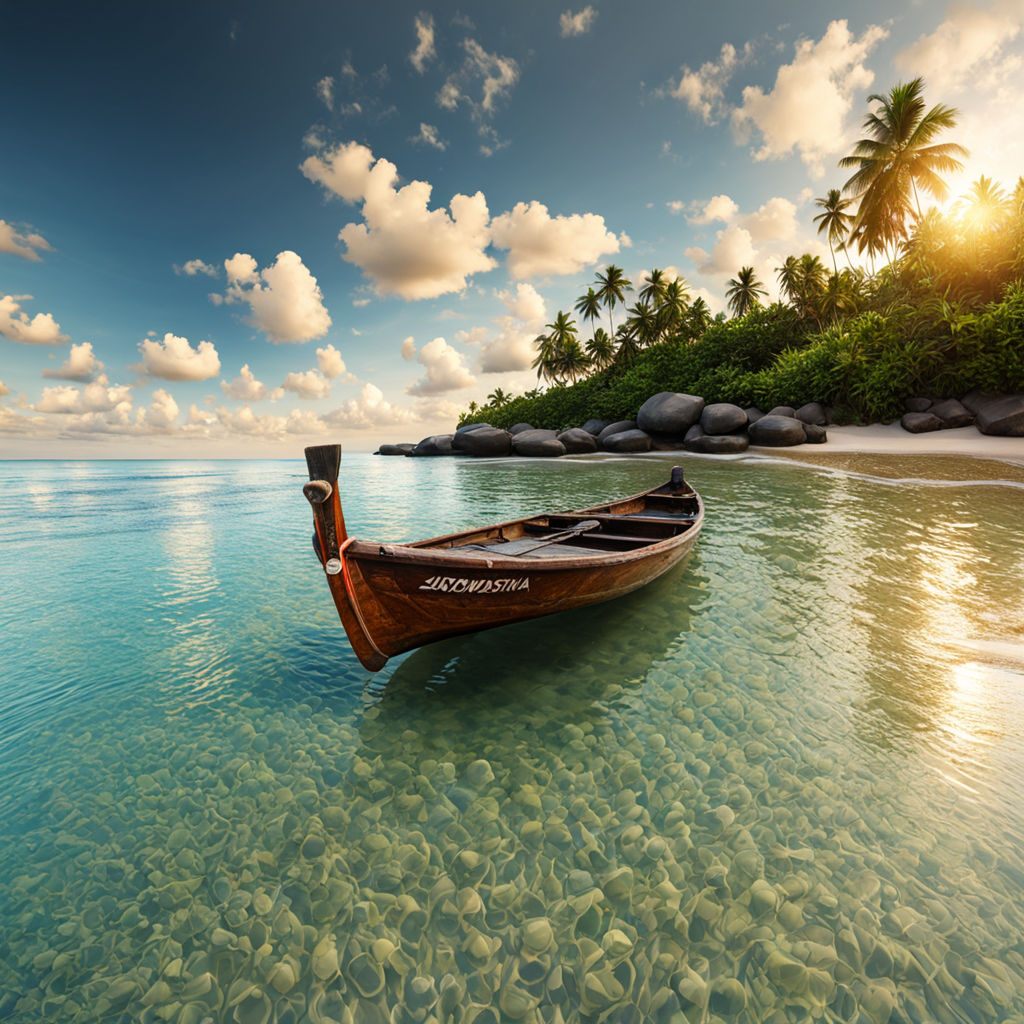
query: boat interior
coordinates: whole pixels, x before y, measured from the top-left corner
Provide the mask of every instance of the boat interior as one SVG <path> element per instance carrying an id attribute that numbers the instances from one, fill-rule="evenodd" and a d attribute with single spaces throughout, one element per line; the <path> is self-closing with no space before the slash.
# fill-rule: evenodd
<path id="1" fill-rule="evenodd" d="M 638 550 L 679 535 L 692 527 L 699 515 L 699 501 L 692 492 L 682 494 L 656 493 L 575 512 L 544 514 L 493 527 L 420 542 L 408 546 L 448 551 L 469 557 L 495 557 L 536 558 L 583 557 Z"/>

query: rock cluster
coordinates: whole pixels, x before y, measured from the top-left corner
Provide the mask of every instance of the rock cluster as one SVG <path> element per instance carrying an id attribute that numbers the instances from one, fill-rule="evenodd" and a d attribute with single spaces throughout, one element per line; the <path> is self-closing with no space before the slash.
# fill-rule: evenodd
<path id="1" fill-rule="evenodd" d="M 744 409 L 729 403 L 706 404 L 702 397 L 664 391 L 649 398 L 639 409 L 636 420 L 606 421 L 592 418 L 581 426 L 560 431 L 537 429 L 527 423 L 519 423 L 506 430 L 483 423 L 464 426 L 452 434 L 427 437 L 417 444 L 382 445 L 376 454 L 387 455 L 429 456 L 444 455 L 547 457 L 595 452 L 634 453 L 655 450 L 680 450 L 709 454 L 736 454 L 751 446 L 778 447 L 825 442 L 827 413 L 819 403 L 811 403 L 800 408 L 776 407 L 766 414 L 756 408 Z"/>
<path id="2" fill-rule="evenodd" d="M 939 399 L 916 397 L 907 400 L 905 413 L 900 422 L 904 429 L 913 433 L 920 433 L 964 427 L 974 424 L 981 433 L 994 436 L 1024 436 L 1024 394 L 1010 395 L 973 390 L 960 401 L 951 398 Z"/>

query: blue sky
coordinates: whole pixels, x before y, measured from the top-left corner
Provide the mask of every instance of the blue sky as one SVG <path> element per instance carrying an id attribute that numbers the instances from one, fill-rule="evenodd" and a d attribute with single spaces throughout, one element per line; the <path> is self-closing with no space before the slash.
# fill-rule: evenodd
<path id="1" fill-rule="evenodd" d="M 813 224 L 814 199 L 846 181 L 836 162 L 856 142 L 869 95 L 921 74 L 927 101 L 961 109 L 955 137 L 973 152 L 954 194 L 983 172 L 1011 187 L 1023 168 L 1016 103 L 1024 83 L 1023 0 L 967 5 L 896 3 L 644 3 L 473 5 L 302 3 L 5 5 L 0 136 L 0 452 L 3 457 L 234 457 L 295 454 L 307 443 L 333 438 L 357 450 L 452 429 L 459 410 L 499 387 L 515 393 L 535 385 L 531 341 L 613 261 L 636 283 L 652 267 L 671 268 L 718 311 L 727 280 L 749 263 L 770 288 L 785 256 L 810 251 L 832 260 Z"/>

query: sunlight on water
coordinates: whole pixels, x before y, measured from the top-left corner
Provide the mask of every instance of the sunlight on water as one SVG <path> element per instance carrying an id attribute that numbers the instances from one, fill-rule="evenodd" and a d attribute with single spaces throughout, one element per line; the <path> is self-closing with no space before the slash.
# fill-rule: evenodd
<path id="1" fill-rule="evenodd" d="M 686 563 L 644 590 L 609 604 L 437 644 L 398 658 L 371 678 L 347 645 L 312 550 L 301 462 L 0 464 L 0 1019 L 21 1022 L 535 1022 L 1024 1021 L 1024 579 L 1019 490 L 978 474 L 956 486 L 758 458 L 686 459 L 687 475 L 708 503 L 707 527 Z M 342 494 L 350 533 L 383 542 L 414 539 L 546 509 L 568 509 L 644 489 L 666 477 L 671 458 L 485 462 L 352 457 L 343 461 Z"/>

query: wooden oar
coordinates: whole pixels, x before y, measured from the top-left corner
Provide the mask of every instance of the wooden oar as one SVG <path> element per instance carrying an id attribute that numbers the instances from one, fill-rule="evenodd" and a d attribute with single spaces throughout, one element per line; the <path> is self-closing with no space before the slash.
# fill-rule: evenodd
<path id="1" fill-rule="evenodd" d="M 559 531 L 544 538 L 535 545 L 517 552 L 511 557 L 518 557 L 553 543 L 599 528 L 602 524 L 597 520 L 585 520 L 575 525 Z"/>

